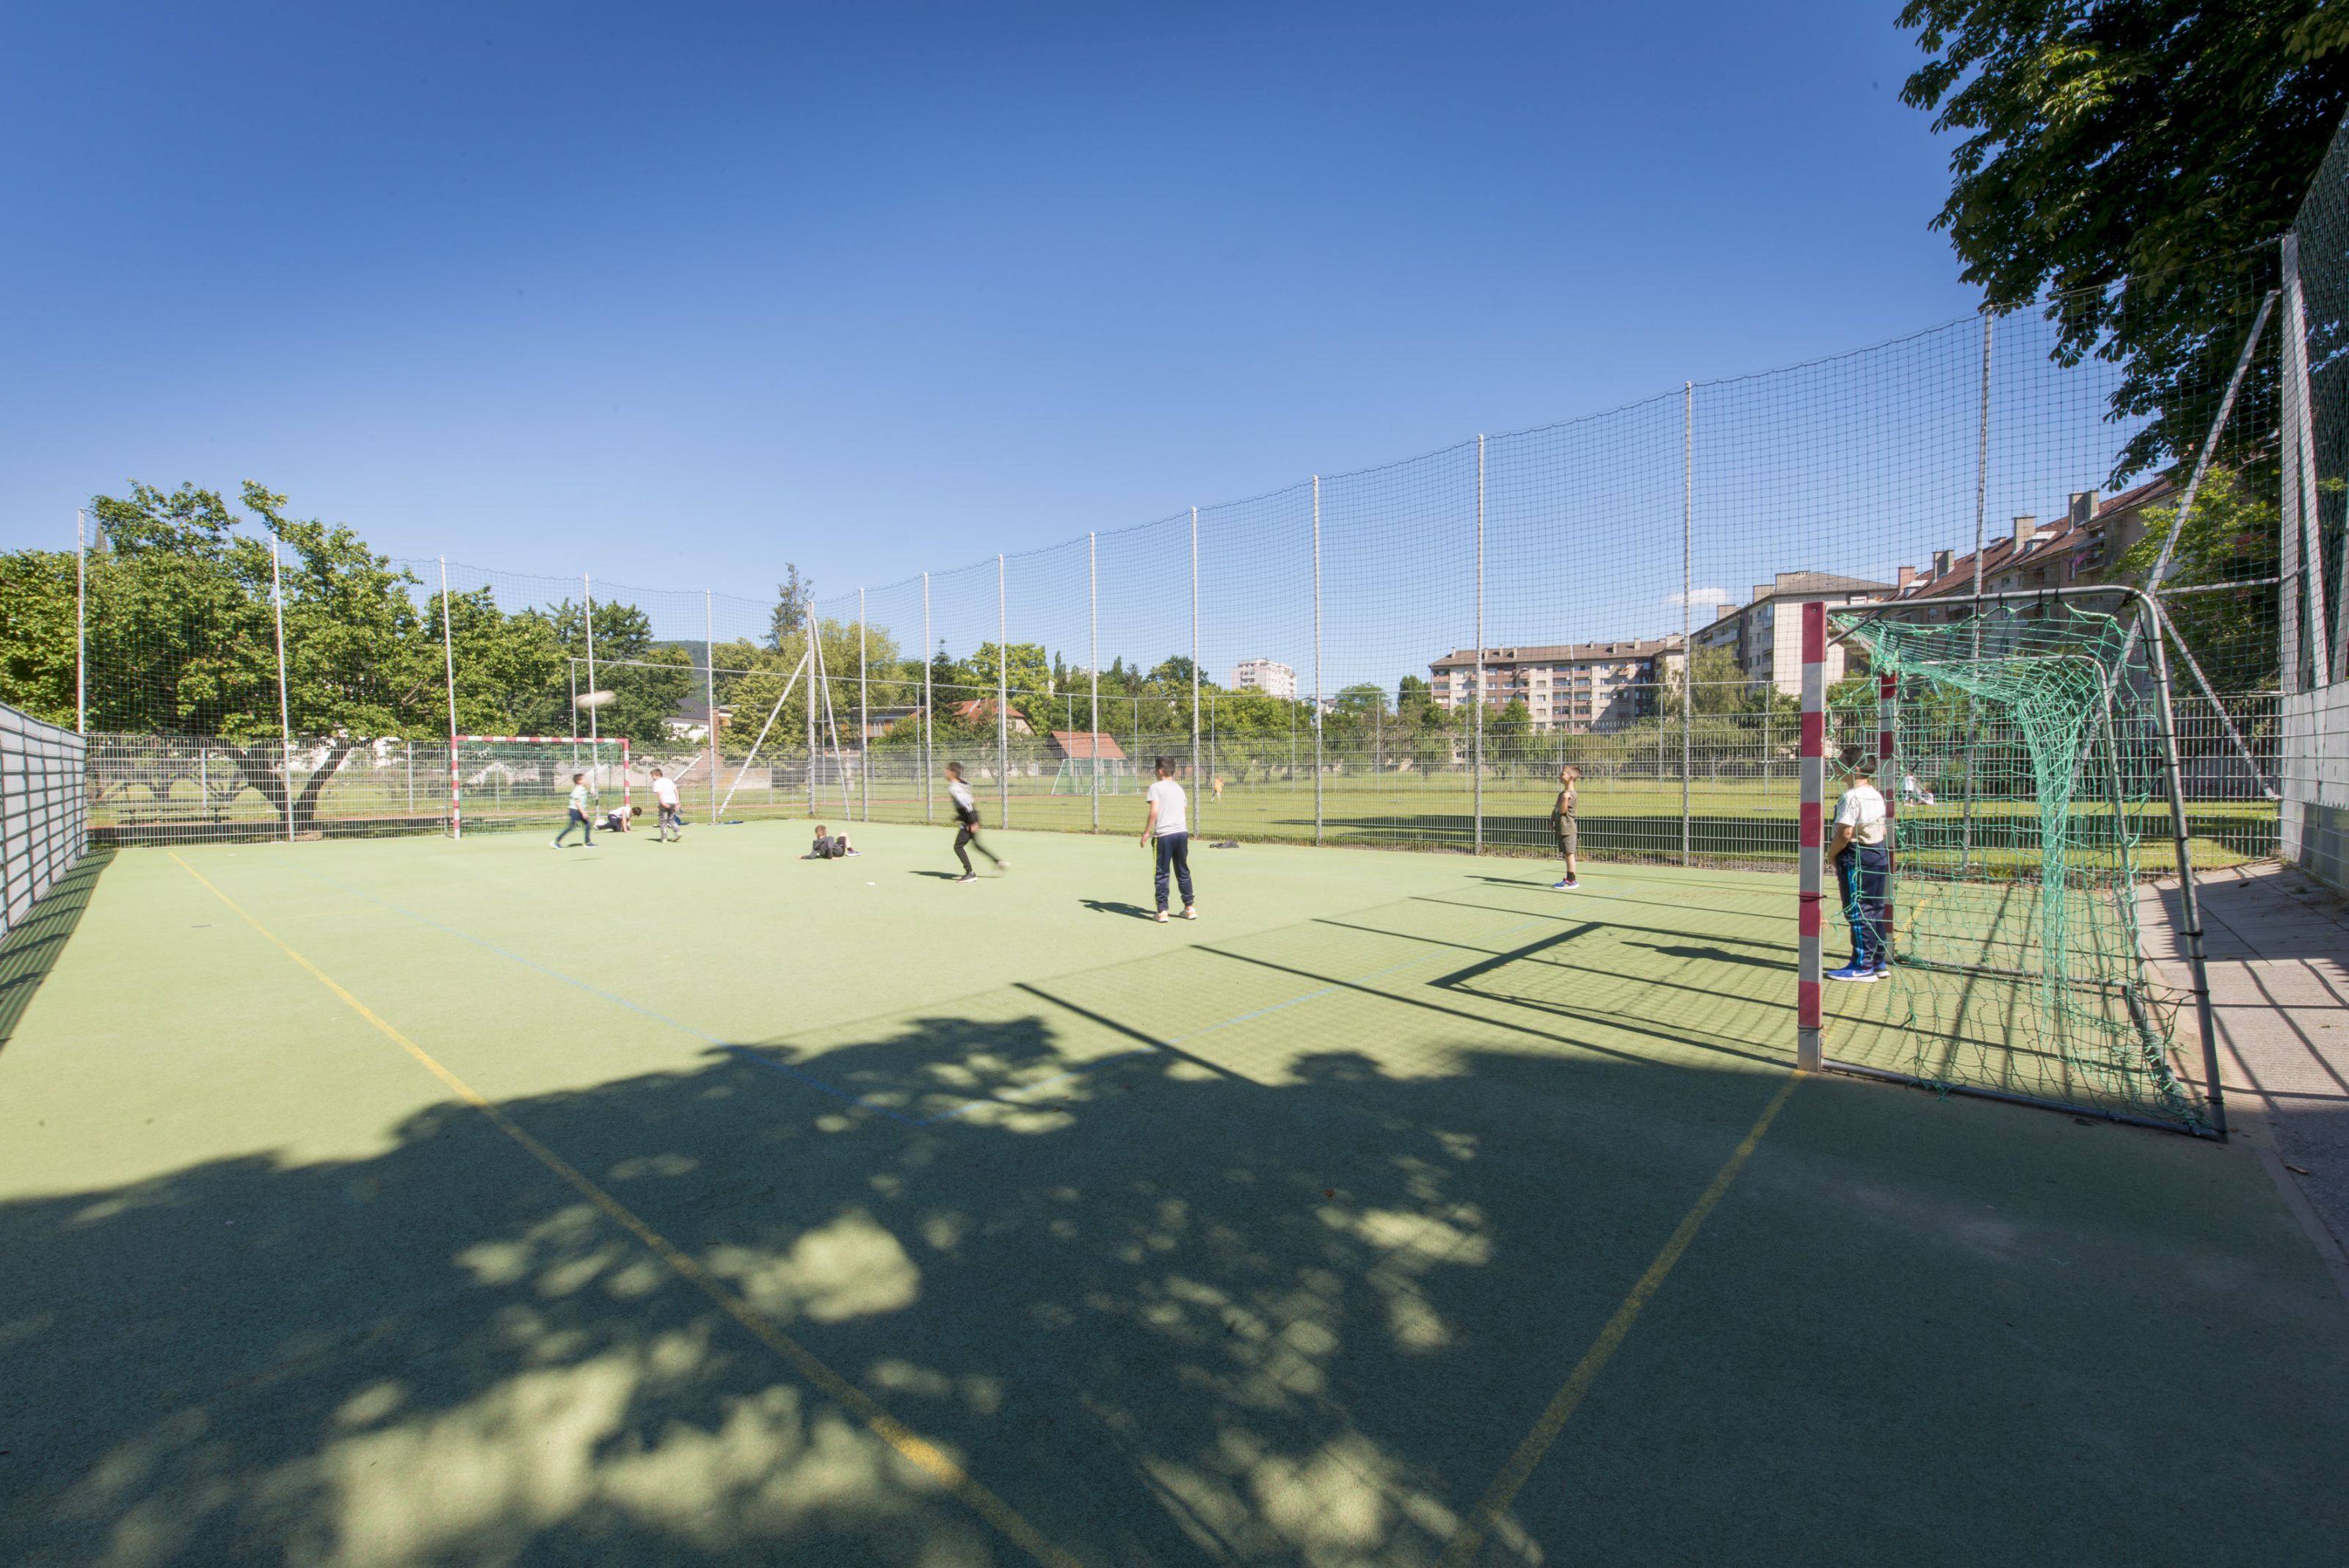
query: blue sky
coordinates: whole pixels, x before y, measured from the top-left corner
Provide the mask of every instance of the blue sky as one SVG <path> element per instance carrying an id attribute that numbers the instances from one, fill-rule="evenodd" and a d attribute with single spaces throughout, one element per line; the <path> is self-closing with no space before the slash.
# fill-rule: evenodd
<path id="1" fill-rule="evenodd" d="M 1794 5 L 798 7 L 95 5 L 18 9 L 0 70 L 5 333 L 0 511 L 8 545 L 68 541 L 74 505 L 133 476 L 163 485 L 261 479 L 390 553 L 759 595 L 789 558 L 833 591 L 1126 524 L 1445 445 L 1889 337 L 1971 309 L 1944 240 L 1925 226 L 1946 188 L 1946 149 L 1895 95 L 1916 54 L 1885 2 Z"/>

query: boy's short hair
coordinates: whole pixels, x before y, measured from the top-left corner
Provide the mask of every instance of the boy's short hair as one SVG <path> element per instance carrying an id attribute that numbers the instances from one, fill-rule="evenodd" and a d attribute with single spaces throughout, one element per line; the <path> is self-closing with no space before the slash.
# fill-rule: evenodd
<path id="1" fill-rule="evenodd" d="M 659 776 L 663 774 L 663 770 L 659 766 L 656 766 L 651 769 L 651 773 L 656 776 Z"/>
<path id="2" fill-rule="evenodd" d="M 585 775 L 585 772 L 575 772 L 571 775 L 573 783 L 578 783 L 584 781 Z"/>
<path id="3" fill-rule="evenodd" d="M 815 835 L 820 837 L 829 835 L 827 826 L 822 824 L 816 824 L 814 830 Z"/>
<path id="4" fill-rule="evenodd" d="M 945 764 L 946 772 L 959 776 L 963 772 L 963 766 L 959 762 L 950 761 Z"/>
<path id="5" fill-rule="evenodd" d="M 1164 756 L 1154 758 L 1154 767 L 1158 773 L 1171 776 L 1174 770 L 1173 763 L 1167 758 Z"/>
<path id="6" fill-rule="evenodd" d="M 629 808 L 629 815 L 632 816 L 641 816 L 641 806 L 632 805 Z"/>

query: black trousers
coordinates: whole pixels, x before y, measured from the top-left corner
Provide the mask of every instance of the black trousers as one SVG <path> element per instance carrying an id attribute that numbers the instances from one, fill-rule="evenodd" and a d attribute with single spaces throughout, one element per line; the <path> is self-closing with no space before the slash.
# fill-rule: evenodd
<path id="1" fill-rule="evenodd" d="M 982 843 L 978 841 L 978 826 L 972 823 L 963 823 L 959 826 L 954 844 L 954 849 L 966 876 L 975 874 L 967 849 L 974 846 L 992 863 L 999 865 L 999 859 Z"/>
<path id="2" fill-rule="evenodd" d="M 1158 836 L 1155 841 L 1155 868 L 1154 888 L 1157 909 L 1162 911 L 1168 909 L 1170 866 L 1177 881 L 1184 906 L 1187 908 L 1194 902 L 1193 885 L 1187 859 L 1188 833 Z"/>

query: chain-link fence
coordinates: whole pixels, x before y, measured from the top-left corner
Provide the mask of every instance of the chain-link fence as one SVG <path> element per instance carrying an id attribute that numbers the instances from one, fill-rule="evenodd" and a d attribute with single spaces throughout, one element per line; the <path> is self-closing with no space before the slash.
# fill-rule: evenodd
<path id="1" fill-rule="evenodd" d="M 2203 269 L 1937 326 L 1864 350 L 1758 375 L 1694 385 L 1589 418 L 1468 441 L 1413 459 L 851 593 L 678 591 L 374 556 L 350 530 L 284 521 L 258 536 L 213 496 L 141 491 L 95 504 L 82 548 L 10 556 L 20 648 L 0 695 L 89 732 L 92 830 L 123 841 L 450 830 L 453 734 L 628 740 L 627 790 L 678 780 L 688 823 L 774 814 L 914 823 L 943 819 L 942 764 L 961 762 L 991 822 L 1019 827 L 1129 830 L 1152 762 L 1163 755 L 1194 788 L 1196 830 L 1212 837 L 1543 853 L 1557 768 L 1579 765 L 1586 852 L 1701 865 L 1787 863 L 1795 846 L 1799 607 L 1916 599 L 1964 617 L 1973 596 L 2147 579 L 2199 459 L 2202 484 L 2163 580 L 2181 652 L 2178 700 L 2198 857 L 2215 863 L 2276 853 L 2281 703 L 2320 672 L 2323 639 L 2277 582 L 2339 584 L 2341 399 L 2329 399 L 2349 256 L 2329 237 L 2213 259 Z M 2291 332 L 2274 303 L 2289 261 L 2305 285 L 2319 475 L 2304 507 L 2283 483 Z M 2110 353 L 2112 323 L 2163 301 L 2183 323 L 2135 358 Z M 2248 344 L 2249 363 L 2226 421 L 2220 409 Z M 493 812 L 475 823 L 544 821 L 540 813 Z"/>

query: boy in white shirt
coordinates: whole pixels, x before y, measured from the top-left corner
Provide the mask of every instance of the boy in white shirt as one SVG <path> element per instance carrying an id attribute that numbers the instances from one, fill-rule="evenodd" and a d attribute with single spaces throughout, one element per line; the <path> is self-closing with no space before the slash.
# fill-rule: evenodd
<path id="1" fill-rule="evenodd" d="M 1188 831 L 1186 796 L 1181 785 L 1173 779 L 1174 766 L 1169 760 L 1162 756 L 1155 761 L 1156 780 L 1144 794 L 1149 810 L 1140 842 L 1146 847 L 1155 843 L 1155 877 L 1156 920 L 1162 924 L 1168 920 L 1170 867 L 1176 877 L 1183 901 L 1183 919 L 1196 919 L 1193 887 L 1187 858 Z"/>
<path id="2" fill-rule="evenodd" d="M 660 767 L 652 769 L 652 789 L 656 798 L 657 813 L 657 843 L 671 842 L 672 832 L 676 835 L 675 841 L 681 842 L 681 816 L 678 786 L 675 781 L 667 777 Z"/>
<path id="3" fill-rule="evenodd" d="M 565 846 L 565 842 L 574 826 L 584 834 L 585 846 L 594 847 L 593 825 L 588 810 L 589 791 L 585 783 L 585 774 L 582 772 L 572 774 L 573 787 L 570 794 L 567 822 L 553 842 L 553 846 L 559 848 Z"/>
<path id="4" fill-rule="evenodd" d="M 953 847 L 962 867 L 962 875 L 955 880 L 962 885 L 977 881 L 967 849 L 974 846 L 996 866 L 999 873 L 1008 871 L 1008 863 L 999 857 L 979 840 L 980 825 L 979 813 L 971 792 L 964 781 L 961 764 L 950 762 L 946 768 L 948 791 L 958 826 Z"/>
<path id="5" fill-rule="evenodd" d="M 1826 853 L 1836 867 L 1844 907 L 1851 930 L 1852 958 L 1844 969 L 1827 971 L 1826 979 L 1870 983 L 1889 971 L 1888 898 L 1890 868 L 1889 820 L 1885 801 L 1873 783 L 1873 767 L 1864 760 L 1851 767 L 1847 787 L 1840 798 L 1833 820 L 1836 830 Z"/>

